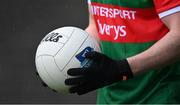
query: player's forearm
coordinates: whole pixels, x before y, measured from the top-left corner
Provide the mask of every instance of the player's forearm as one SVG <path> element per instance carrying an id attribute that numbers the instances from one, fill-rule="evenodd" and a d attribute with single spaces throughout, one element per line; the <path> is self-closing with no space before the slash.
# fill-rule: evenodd
<path id="1" fill-rule="evenodd" d="M 99 42 L 98 34 L 96 28 L 96 26 L 94 25 L 90 25 L 84 30 L 87 32 L 92 36 Z"/>
<path id="2" fill-rule="evenodd" d="M 89 24 L 87 28 L 84 30 L 87 32 L 92 36 L 99 42 L 98 33 L 96 28 L 96 24 L 94 18 L 89 10 Z M 89 5 L 89 7 L 90 7 L 90 6 Z"/>
<path id="3" fill-rule="evenodd" d="M 171 63 L 176 60 L 180 58 L 177 57 L 180 56 L 180 34 L 177 29 L 177 31 L 172 30 L 163 38 L 155 44 L 150 48 L 142 53 L 139 54 L 135 56 L 128 58 L 128 61 L 130 65 L 132 70 L 135 75 L 145 72 L 150 69 L 153 68 L 161 67 Z"/>

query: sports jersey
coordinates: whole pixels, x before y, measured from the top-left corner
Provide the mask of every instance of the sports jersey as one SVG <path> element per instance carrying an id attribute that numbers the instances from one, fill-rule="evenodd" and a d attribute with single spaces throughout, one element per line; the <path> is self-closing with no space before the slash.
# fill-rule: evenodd
<path id="1" fill-rule="evenodd" d="M 160 19 L 164 17 L 180 11 L 180 0 L 89 0 L 89 9 L 95 20 L 96 26 L 100 40 L 101 49 L 104 54 L 116 60 L 130 57 L 140 53 L 146 50 L 163 37 L 168 33 L 168 29 Z M 178 60 L 177 62 L 168 66 L 163 67 L 158 70 L 154 69 L 148 71 L 150 72 L 145 73 L 126 81 L 121 81 L 117 83 L 105 87 L 98 90 L 97 103 L 102 104 L 139 103 L 160 103 L 158 104 L 167 103 L 180 103 L 180 67 L 180 63 Z"/>

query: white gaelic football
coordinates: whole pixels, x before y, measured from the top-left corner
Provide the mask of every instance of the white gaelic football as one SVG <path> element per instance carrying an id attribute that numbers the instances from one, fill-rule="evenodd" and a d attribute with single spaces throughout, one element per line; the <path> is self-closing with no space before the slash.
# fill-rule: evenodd
<path id="1" fill-rule="evenodd" d="M 69 87 L 64 84 L 65 79 L 68 78 L 67 71 L 68 69 L 73 68 L 77 68 L 82 67 L 86 65 L 87 61 L 84 56 L 86 52 L 95 51 L 100 51 L 99 45 L 95 39 L 91 37 L 88 33 L 81 29 L 74 27 L 63 27 L 55 30 L 46 35 L 44 39 L 42 40 L 37 49 L 35 60 L 37 71 L 40 77 L 47 86 L 53 90 L 54 90 L 60 93 L 68 93 L 68 91 Z"/>

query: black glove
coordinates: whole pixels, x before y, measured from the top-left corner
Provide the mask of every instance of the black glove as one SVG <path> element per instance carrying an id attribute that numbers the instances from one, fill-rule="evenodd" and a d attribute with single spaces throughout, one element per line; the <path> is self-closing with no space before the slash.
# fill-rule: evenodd
<path id="1" fill-rule="evenodd" d="M 118 61 L 112 59 L 106 56 L 105 55 L 94 51 L 86 54 L 85 57 L 91 61 L 91 64 L 82 68 L 74 68 L 70 69 L 67 71 L 68 75 L 73 76 L 75 77 L 73 77 L 65 80 L 65 84 L 68 85 L 72 86 L 69 91 L 71 93 L 77 93 L 80 95 L 81 95 L 105 86 L 110 85 L 117 82 L 122 80 L 126 80 L 133 77 L 133 74 L 128 63 L 126 59 Z"/>

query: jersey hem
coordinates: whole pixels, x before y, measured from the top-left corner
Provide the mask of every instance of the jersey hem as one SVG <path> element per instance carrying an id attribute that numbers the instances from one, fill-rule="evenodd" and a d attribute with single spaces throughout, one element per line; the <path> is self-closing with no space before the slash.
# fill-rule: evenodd
<path id="1" fill-rule="evenodd" d="M 171 9 L 158 14 L 160 19 L 161 18 L 162 18 L 169 15 L 173 14 L 177 12 L 180 12 L 180 6 L 178 6 L 176 7 Z"/>
<path id="2" fill-rule="evenodd" d="M 87 0 L 87 3 L 90 4 L 91 4 L 91 0 Z"/>

